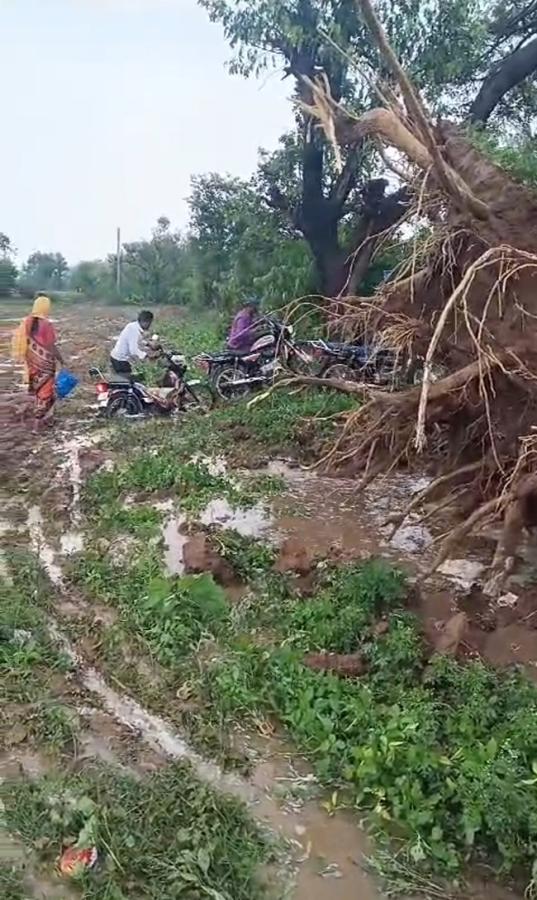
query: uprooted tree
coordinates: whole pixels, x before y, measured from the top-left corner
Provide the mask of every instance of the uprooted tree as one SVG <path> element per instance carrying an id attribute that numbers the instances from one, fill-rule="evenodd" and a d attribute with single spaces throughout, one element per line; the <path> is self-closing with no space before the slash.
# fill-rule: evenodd
<path id="1" fill-rule="evenodd" d="M 317 291 L 329 297 L 359 290 L 386 231 L 406 216 L 408 195 L 405 184 L 391 186 L 370 143 L 343 144 L 340 154 L 342 166 L 338 169 L 330 140 L 312 125 L 312 118 L 303 108 L 312 102 L 310 82 L 322 71 L 333 99 L 363 114 L 377 103 L 375 78 L 380 75 L 388 94 L 394 85 L 390 73 L 354 0 L 197 0 L 214 21 L 220 22 L 235 53 L 231 70 L 250 77 L 272 67 L 279 68 L 294 87 L 294 97 L 303 103 L 298 106 L 295 128 L 281 139 L 279 150 L 262 156 L 258 177 L 260 192 L 277 217 L 286 216 L 290 226 L 305 239 L 317 267 Z M 537 70 L 537 4 L 532 0 L 389 0 L 376 0 L 388 35 L 401 61 L 433 109 L 482 124 L 494 116 L 495 123 L 528 122 L 535 111 L 535 96 L 530 76 Z"/>
<path id="2" fill-rule="evenodd" d="M 322 76 L 308 82 L 314 99 L 308 110 L 318 120 L 328 138 L 338 146 L 358 150 L 367 140 L 381 141 L 411 192 L 418 221 L 428 220 L 432 228 L 425 248 L 407 261 L 406 270 L 372 299 L 348 298 L 342 322 L 349 333 L 376 337 L 405 354 L 420 355 L 424 361 L 424 383 L 399 393 L 370 391 L 362 407 L 350 415 L 324 462 L 361 473 L 363 485 L 397 466 L 427 465 L 433 480 L 393 523 L 396 529 L 408 514 L 428 501 L 438 508 L 452 506 L 463 514 L 460 523 L 440 540 L 432 572 L 466 534 L 502 516 L 504 525 L 493 565 L 497 584 L 510 566 L 523 527 L 537 524 L 537 435 L 531 432 L 537 420 L 537 197 L 478 152 L 458 126 L 446 121 L 431 122 L 419 95 L 399 63 L 368 0 L 357 0 L 387 69 L 398 88 L 399 100 L 391 90 L 387 104 L 356 117 L 330 95 L 329 85 Z M 435 381 L 432 375 L 437 363 L 445 369 L 444 377 Z"/>

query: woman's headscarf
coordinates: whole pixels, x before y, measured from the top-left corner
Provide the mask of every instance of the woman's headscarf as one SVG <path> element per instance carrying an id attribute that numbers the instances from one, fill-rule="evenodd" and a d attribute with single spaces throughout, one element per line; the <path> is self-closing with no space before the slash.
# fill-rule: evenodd
<path id="1" fill-rule="evenodd" d="M 33 305 L 32 313 L 32 317 L 45 318 L 49 315 L 51 306 L 51 301 L 49 297 L 45 295 L 40 294 L 36 298 Z"/>
<path id="2" fill-rule="evenodd" d="M 12 338 L 12 356 L 14 360 L 21 363 L 25 362 L 28 344 L 28 321 L 32 318 L 47 318 L 50 312 L 51 306 L 51 301 L 49 297 L 44 295 L 38 295 L 34 301 L 31 315 L 24 318 L 15 331 Z"/>

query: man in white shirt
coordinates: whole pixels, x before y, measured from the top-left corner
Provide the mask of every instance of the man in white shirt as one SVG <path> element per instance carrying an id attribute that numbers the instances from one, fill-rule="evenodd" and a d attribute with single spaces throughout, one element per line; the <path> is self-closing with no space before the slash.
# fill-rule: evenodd
<path id="1" fill-rule="evenodd" d="M 120 334 L 112 351 L 110 359 L 112 370 L 118 374 L 132 374 L 131 360 L 144 360 L 147 356 L 147 351 L 143 349 L 142 340 L 144 333 L 149 330 L 153 321 L 153 314 L 149 311 L 142 311 L 139 315 L 137 320 L 126 325 Z"/>

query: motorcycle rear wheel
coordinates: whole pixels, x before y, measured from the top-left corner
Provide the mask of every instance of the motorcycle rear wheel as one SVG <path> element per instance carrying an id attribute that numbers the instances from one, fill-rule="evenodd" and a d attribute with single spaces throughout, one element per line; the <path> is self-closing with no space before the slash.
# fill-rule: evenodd
<path id="1" fill-rule="evenodd" d="M 139 416 L 143 413 L 143 409 L 140 399 L 133 394 L 126 391 L 115 394 L 110 400 L 106 408 L 106 414 L 107 418 L 123 418 Z"/>

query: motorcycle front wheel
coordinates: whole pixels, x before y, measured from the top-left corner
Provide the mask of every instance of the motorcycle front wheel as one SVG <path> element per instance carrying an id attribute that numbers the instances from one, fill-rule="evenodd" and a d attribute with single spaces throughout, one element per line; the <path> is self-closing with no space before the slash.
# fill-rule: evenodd
<path id="1" fill-rule="evenodd" d="M 301 353 L 294 353 L 290 354 L 287 360 L 287 367 L 293 374 L 318 377 L 321 377 L 321 365 L 313 356 L 305 351 Z"/>
<path id="2" fill-rule="evenodd" d="M 183 397 L 183 405 L 186 410 L 193 409 L 197 409 L 203 412 L 208 412 L 213 408 L 215 401 L 215 396 L 212 386 L 206 382 L 200 382 L 199 384 L 193 385 L 185 384 L 185 389 Z"/>
<path id="3" fill-rule="evenodd" d="M 247 395 L 251 391 L 251 387 L 248 383 L 244 383 L 248 377 L 248 373 L 241 367 L 230 365 L 226 365 L 216 368 L 212 374 L 211 380 L 214 391 L 217 397 L 227 402 L 236 401 Z"/>

